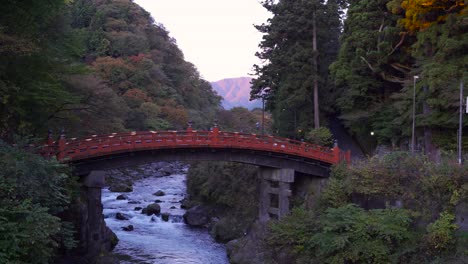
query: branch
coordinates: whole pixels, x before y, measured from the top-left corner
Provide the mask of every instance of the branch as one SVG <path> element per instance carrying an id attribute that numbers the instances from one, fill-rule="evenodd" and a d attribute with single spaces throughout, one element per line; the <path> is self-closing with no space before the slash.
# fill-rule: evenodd
<path id="1" fill-rule="evenodd" d="M 411 67 L 404 65 L 400 63 L 393 63 L 389 65 L 391 66 L 391 67 L 397 70 L 406 74 L 411 71 Z"/>
<path id="2" fill-rule="evenodd" d="M 368 66 L 372 71 L 373 72 L 375 73 L 376 71 L 374 67 L 362 56 L 359 57 L 368 65 Z"/>
<path id="3" fill-rule="evenodd" d="M 400 40 L 397 44 L 387 56 L 389 56 L 393 54 L 403 43 L 407 34 L 408 34 L 408 32 L 404 32 L 403 31 L 402 36 Z"/>
<path id="4" fill-rule="evenodd" d="M 385 80 L 389 82 L 396 83 L 402 83 L 400 84 L 407 82 L 407 80 L 403 78 L 391 75 L 387 75 L 383 72 L 379 74 L 381 75 L 380 76 Z"/>

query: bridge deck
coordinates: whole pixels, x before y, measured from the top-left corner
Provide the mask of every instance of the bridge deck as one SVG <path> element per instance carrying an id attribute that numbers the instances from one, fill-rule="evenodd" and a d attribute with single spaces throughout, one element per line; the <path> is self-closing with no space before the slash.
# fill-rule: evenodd
<path id="1" fill-rule="evenodd" d="M 292 155 L 309 159 L 313 159 L 330 164 L 335 164 L 343 160 L 349 161 L 350 156 L 350 152 L 342 152 L 336 145 L 333 149 L 304 142 L 266 135 L 246 134 L 235 132 L 227 132 L 219 131 L 216 127 L 211 131 L 196 131 L 190 129 L 186 131 L 156 131 L 140 132 L 114 133 L 107 135 L 93 135 L 88 138 L 80 139 L 73 138 L 67 141 L 63 136 L 56 142 L 49 142 L 45 148 L 43 154 L 49 156 L 56 155 L 59 161 L 74 161 L 111 155 L 121 153 L 151 150 L 172 149 L 176 148 L 193 149 L 211 148 L 212 149 L 236 149 L 266 151 L 276 153 Z"/>

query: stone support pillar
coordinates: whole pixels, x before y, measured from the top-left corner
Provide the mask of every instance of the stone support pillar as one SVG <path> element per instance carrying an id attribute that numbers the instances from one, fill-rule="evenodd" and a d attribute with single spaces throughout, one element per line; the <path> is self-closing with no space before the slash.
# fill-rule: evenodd
<path id="1" fill-rule="evenodd" d="M 105 224 L 103 214 L 103 206 L 101 202 L 101 190 L 105 183 L 105 171 L 93 171 L 82 179 L 82 187 L 80 212 L 79 215 L 81 217 L 80 221 L 80 242 L 84 255 L 91 257 L 99 256 L 102 252 L 109 251 L 115 246 L 114 237 L 115 236 Z"/>
<path id="2" fill-rule="evenodd" d="M 263 167 L 259 167 L 258 173 L 260 181 L 259 216 L 259 221 L 264 222 L 269 220 L 273 217 L 279 219 L 288 214 L 289 212 L 289 198 L 292 194 L 290 186 L 294 181 L 294 175 L 295 173 L 293 169 L 280 169 Z M 277 201 L 277 203 L 272 203 L 272 200 Z"/>

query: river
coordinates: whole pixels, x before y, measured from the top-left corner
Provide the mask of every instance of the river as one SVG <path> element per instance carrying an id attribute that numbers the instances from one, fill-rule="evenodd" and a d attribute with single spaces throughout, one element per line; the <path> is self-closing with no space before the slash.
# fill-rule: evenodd
<path id="1" fill-rule="evenodd" d="M 186 210 L 180 208 L 180 201 L 186 196 L 186 175 L 180 174 L 161 177 L 152 177 L 134 182 L 132 193 L 125 193 L 129 200 L 115 200 L 120 193 L 112 193 L 106 189 L 102 190 L 103 211 L 106 223 L 109 227 L 119 237 L 119 243 L 113 252 L 122 256 L 127 256 L 119 263 L 126 264 L 132 263 L 163 264 L 208 263 L 217 264 L 229 263 L 224 245 L 215 242 L 206 229 L 199 229 L 190 227 L 185 224 L 182 217 Z M 148 216 L 135 209 L 135 207 L 145 207 L 149 204 L 154 202 L 160 199 L 161 213 L 168 212 L 170 216 L 168 222 L 163 221 L 160 216 Z M 127 220 L 116 220 L 115 215 L 119 212 L 130 219 Z M 122 231 L 123 226 L 134 225 L 134 231 Z M 165 192 L 165 196 L 156 196 L 152 194 L 159 190 Z"/>

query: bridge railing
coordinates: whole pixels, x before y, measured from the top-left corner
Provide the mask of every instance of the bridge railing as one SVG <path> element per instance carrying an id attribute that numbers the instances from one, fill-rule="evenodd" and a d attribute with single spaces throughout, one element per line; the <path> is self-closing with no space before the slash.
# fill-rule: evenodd
<path id="1" fill-rule="evenodd" d="M 159 149 L 182 148 L 215 148 L 246 149 L 271 152 L 275 153 L 292 155 L 300 157 L 318 160 L 326 163 L 333 164 L 337 163 L 343 160 L 349 161 L 350 155 L 339 150 L 338 145 L 331 149 L 326 147 L 320 146 L 305 142 L 272 136 L 220 131 L 216 126 L 212 131 L 197 131 L 190 129 L 186 131 L 155 131 L 114 133 L 106 135 L 93 135 L 87 138 L 82 139 L 72 138 L 68 140 L 63 136 L 56 142 L 49 141 L 47 145 L 43 148 L 43 156 L 50 156 L 56 154 L 59 160 L 76 160 L 126 152 Z"/>

